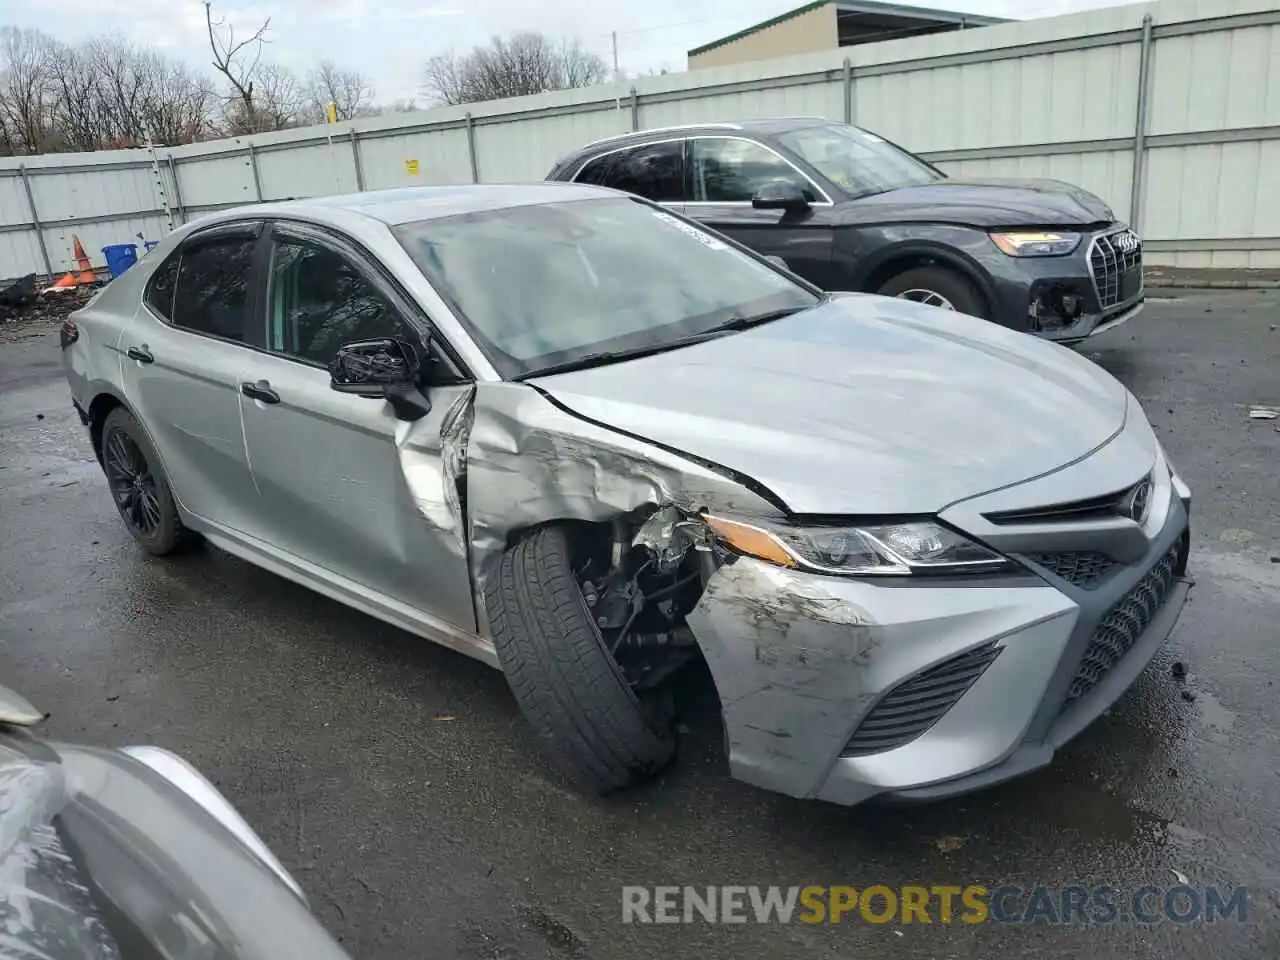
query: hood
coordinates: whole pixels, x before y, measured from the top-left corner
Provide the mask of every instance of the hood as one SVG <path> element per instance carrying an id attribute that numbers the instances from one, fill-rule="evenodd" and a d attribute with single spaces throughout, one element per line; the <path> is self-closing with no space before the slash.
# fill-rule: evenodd
<path id="1" fill-rule="evenodd" d="M 895 299 L 856 294 L 837 296 L 810 310 L 736 334 L 626 362 L 529 381 L 578 415 L 744 474 L 764 485 L 797 514 L 864 515 L 933 513 L 955 502 L 1048 473 L 1088 454 L 1116 434 L 1124 425 L 1128 393 L 1110 374 L 1069 350 L 971 317 Z"/>
<path id="2" fill-rule="evenodd" d="M 892 221 L 950 223 L 986 228 L 1023 226 L 1074 227 L 1115 222 L 1115 216 L 1110 207 L 1094 194 L 1062 181 L 1047 179 L 945 179 L 932 184 L 901 188 L 849 202 L 839 210 L 843 221 L 851 223 Z"/>

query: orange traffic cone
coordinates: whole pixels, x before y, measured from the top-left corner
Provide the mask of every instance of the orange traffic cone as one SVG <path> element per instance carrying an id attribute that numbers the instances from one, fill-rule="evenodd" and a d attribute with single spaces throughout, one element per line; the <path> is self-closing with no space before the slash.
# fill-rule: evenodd
<path id="1" fill-rule="evenodd" d="M 73 234 L 73 253 L 79 269 L 74 282 L 79 285 L 94 285 L 97 279 L 90 260 L 87 255 L 78 236 Z"/>

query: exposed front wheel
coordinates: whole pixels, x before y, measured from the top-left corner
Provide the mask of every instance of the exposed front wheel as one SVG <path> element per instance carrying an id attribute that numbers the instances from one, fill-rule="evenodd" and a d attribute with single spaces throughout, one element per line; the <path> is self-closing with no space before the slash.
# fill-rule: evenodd
<path id="1" fill-rule="evenodd" d="M 675 750 L 669 723 L 642 705 L 602 638 L 573 572 L 571 544 L 565 529 L 549 525 L 535 531 L 507 550 L 486 587 L 485 599 L 493 642 L 506 677 L 544 752 L 586 789 L 605 794 L 652 775 L 668 764 Z"/>
<path id="2" fill-rule="evenodd" d="M 154 556 L 168 554 L 192 539 L 194 535 L 181 524 L 172 493 L 155 451 L 141 426 L 129 411 L 118 406 L 107 415 L 101 435 L 102 464 L 113 499 L 127 528 L 142 547 Z"/>
<path id="3" fill-rule="evenodd" d="M 877 293 L 988 319 L 985 305 L 982 298 L 971 282 L 954 271 L 939 266 L 924 266 L 910 269 L 892 278 L 879 289 Z"/>

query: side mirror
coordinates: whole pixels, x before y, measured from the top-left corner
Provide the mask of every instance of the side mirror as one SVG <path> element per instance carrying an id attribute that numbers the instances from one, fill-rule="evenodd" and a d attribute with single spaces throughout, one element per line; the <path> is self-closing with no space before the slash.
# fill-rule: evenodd
<path id="1" fill-rule="evenodd" d="M 418 420 L 430 410 L 430 403 L 419 389 L 422 358 L 419 348 L 407 341 L 385 338 L 345 343 L 339 348 L 330 364 L 331 388 L 336 391 L 374 399 L 384 399 L 391 403 L 398 418 L 408 420 Z"/>
<path id="2" fill-rule="evenodd" d="M 760 186 L 753 195 L 752 206 L 756 209 L 778 209 L 786 211 L 794 211 L 808 209 L 810 204 L 803 191 L 796 183 L 786 180 L 775 180 Z"/>

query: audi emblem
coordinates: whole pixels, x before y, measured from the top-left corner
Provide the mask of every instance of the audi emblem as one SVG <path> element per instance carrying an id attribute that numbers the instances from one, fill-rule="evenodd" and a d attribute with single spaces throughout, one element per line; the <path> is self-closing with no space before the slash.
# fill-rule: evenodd
<path id="1" fill-rule="evenodd" d="M 1136 235 L 1130 231 L 1126 231 L 1117 234 L 1112 237 L 1112 243 L 1114 247 L 1122 253 L 1131 253 L 1137 250 L 1140 246 L 1140 242 Z"/>

